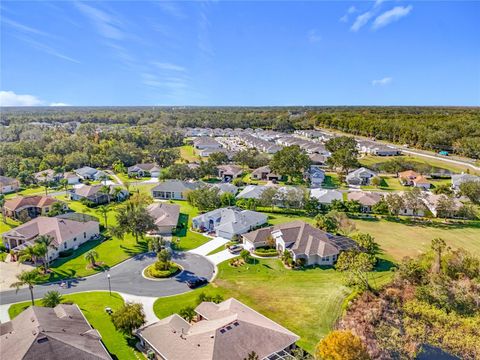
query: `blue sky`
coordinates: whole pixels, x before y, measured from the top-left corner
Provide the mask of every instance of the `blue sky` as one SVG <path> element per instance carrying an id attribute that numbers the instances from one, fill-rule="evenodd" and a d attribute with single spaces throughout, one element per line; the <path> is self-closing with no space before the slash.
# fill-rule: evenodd
<path id="1" fill-rule="evenodd" d="M 257 2 L 221 1 L 210 2 L 120 1 L 57 1 L 49 2 L 3 1 L 1 5 L 1 66 L 0 101 L 2 105 L 329 105 L 480 105 L 480 1 L 378 1 Z"/>

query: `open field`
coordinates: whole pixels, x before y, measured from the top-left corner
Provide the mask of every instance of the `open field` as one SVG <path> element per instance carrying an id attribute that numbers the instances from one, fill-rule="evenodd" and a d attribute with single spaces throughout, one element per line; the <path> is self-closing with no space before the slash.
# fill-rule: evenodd
<path id="1" fill-rule="evenodd" d="M 119 294 L 113 292 L 111 297 L 108 292 L 87 292 L 64 296 L 64 302 L 72 302 L 78 305 L 89 322 L 101 335 L 106 348 L 116 359 L 130 359 L 134 360 L 138 358 L 135 354 L 141 355 L 128 343 L 134 344 L 134 341 L 132 341 L 116 330 L 109 316 L 105 311 L 105 307 L 110 307 L 114 311 L 120 308 L 125 303 Z M 23 302 L 11 306 L 8 311 L 11 318 L 15 317 L 32 304 L 29 302 Z M 37 301 L 35 305 L 41 306 L 41 301 Z"/>
<path id="2" fill-rule="evenodd" d="M 186 306 L 196 306 L 196 299 L 199 293 L 204 292 L 208 294 L 220 294 L 225 298 L 234 297 L 301 336 L 299 345 L 312 352 L 319 339 L 330 331 L 342 310 L 342 303 L 351 290 L 342 284 L 342 275 L 331 268 L 318 268 L 303 270 L 287 270 L 278 259 L 262 259 L 238 268 L 231 267 L 226 261 L 219 266 L 219 273 L 217 279 L 210 285 L 205 288 L 173 297 L 160 298 L 156 301 L 154 309 L 157 316 L 162 318 L 178 311 Z M 372 278 L 372 286 L 379 286 L 389 280 L 392 274 L 389 270 L 373 273 Z"/>
<path id="3" fill-rule="evenodd" d="M 176 148 L 180 150 L 180 154 L 181 158 L 189 162 L 194 162 L 198 160 L 199 160 L 199 155 L 197 155 L 193 146 L 191 145 L 183 145 L 183 146 Z"/>

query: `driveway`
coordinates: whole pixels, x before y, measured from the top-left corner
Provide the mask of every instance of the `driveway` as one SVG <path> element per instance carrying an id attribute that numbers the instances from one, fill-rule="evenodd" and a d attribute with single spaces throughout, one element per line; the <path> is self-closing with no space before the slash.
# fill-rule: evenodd
<path id="1" fill-rule="evenodd" d="M 29 271 L 35 268 L 32 266 L 17 262 L 0 262 L 0 275 L 1 273 L 0 282 L 0 292 L 7 291 L 11 290 L 10 285 L 18 281 L 18 280 L 15 276 L 23 271 Z"/>
<path id="2" fill-rule="evenodd" d="M 212 251 L 225 244 L 230 241 L 230 240 L 220 237 L 215 237 L 210 241 L 204 244 L 199 247 L 189 251 L 187 252 L 194 254 L 205 256 Z"/>
<path id="3" fill-rule="evenodd" d="M 154 298 L 179 294 L 189 291 L 186 281 L 194 276 L 200 276 L 209 279 L 213 277 L 214 269 L 214 265 L 204 257 L 193 253 L 184 252 L 186 253 L 173 253 L 172 260 L 181 265 L 184 270 L 175 277 L 158 281 L 154 281 L 143 278 L 142 273 L 143 269 L 156 261 L 156 257 L 153 253 L 138 255 L 118 265 L 111 268 L 108 272 L 104 272 L 84 278 L 75 279 L 70 281 L 71 285 L 68 289 L 61 288 L 58 283 L 56 284 L 37 285 L 34 289 L 34 294 L 35 298 L 41 298 L 47 291 L 54 290 L 58 291 L 62 294 L 66 294 L 85 291 L 109 290 L 109 283 L 106 275 L 110 273 L 111 290 L 117 292 L 125 294 L 133 294 L 140 297 L 154 297 Z M 17 294 L 15 290 L 5 291 L 0 293 L 0 304 L 7 304 L 30 300 L 29 289 L 20 289 Z"/>
<path id="4" fill-rule="evenodd" d="M 223 250 L 223 251 L 207 256 L 206 258 L 216 265 L 217 265 L 223 262 L 239 256 L 239 253 L 232 254 L 227 250 Z"/>

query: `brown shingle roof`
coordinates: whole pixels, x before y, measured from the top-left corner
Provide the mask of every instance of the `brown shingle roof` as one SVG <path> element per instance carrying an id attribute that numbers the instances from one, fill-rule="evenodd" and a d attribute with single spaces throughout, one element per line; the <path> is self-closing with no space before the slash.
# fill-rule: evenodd
<path id="1" fill-rule="evenodd" d="M 52 360 L 69 359 L 83 359 L 87 360 L 112 359 L 100 341 L 100 334 L 89 325 L 77 305 L 69 305 L 61 304 L 53 308 L 32 306 L 20 314 L 13 320 L 0 325 L 0 358 L 12 360 L 21 359 L 47 359 Z"/>
<path id="2" fill-rule="evenodd" d="M 372 206 L 376 204 L 382 200 L 383 196 L 382 194 L 373 192 L 355 191 L 351 192 L 349 192 L 347 196 L 348 200 L 353 201 L 358 201 L 361 205 L 368 206 Z"/>
<path id="3" fill-rule="evenodd" d="M 149 213 L 154 219 L 156 226 L 176 226 L 178 222 L 180 210 L 180 206 L 176 204 L 162 203 L 155 203 L 150 205 L 149 205 L 147 209 Z"/>
<path id="4" fill-rule="evenodd" d="M 47 206 L 59 201 L 54 198 L 47 196 L 29 196 L 25 197 L 19 196 L 5 201 L 4 207 L 9 210 L 14 211 L 24 207 L 37 207 L 41 208 Z"/>

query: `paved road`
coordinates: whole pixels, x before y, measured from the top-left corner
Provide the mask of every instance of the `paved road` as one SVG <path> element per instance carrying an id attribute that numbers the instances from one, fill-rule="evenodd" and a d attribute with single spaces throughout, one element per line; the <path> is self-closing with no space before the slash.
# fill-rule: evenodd
<path id="1" fill-rule="evenodd" d="M 214 265 L 204 257 L 196 254 L 188 253 L 177 253 L 173 255 L 172 260 L 181 265 L 185 269 L 180 274 L 173 278 L 156 281 L 146 279 L 142 277 L 142 272 L 145 267 L 156 261 L 155 254 L 144 254 L 136 256 L 110 269 L 109 271 L 112 291 L 139 296 L 154 297 L 159 297 L 180 294 L 190 290 L 185 282 L 194 275 L 201 276 L 211 279 L 214 273 Z M 109 289 L 106 272 L 72 281 L 70 289 L 63 289 L 57 284 L 39 285 L 34 287 L 34 294 L 35 298 L 41 298 L 47 291 L 56 290 L 63 294 L 67 294 L 84 291 L 107 290 Z M 28 289 L 22 288 L 17 293 L 13 290 L 0 293 L 0 304 L 7 304 L 29 300 L 30 294 Z"/>

